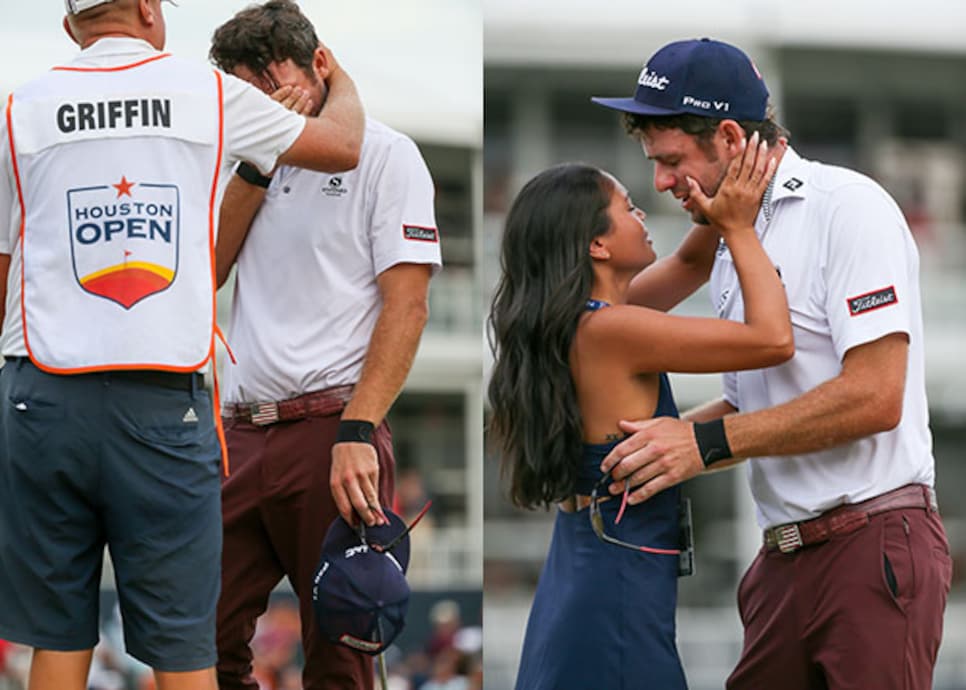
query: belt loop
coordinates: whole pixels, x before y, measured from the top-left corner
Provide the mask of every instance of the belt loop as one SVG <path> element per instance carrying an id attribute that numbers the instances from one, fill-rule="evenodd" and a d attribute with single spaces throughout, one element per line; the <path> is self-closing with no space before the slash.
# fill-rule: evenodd
<path id="1" fill-rule="evenodd" d="M 190 384 L 190 394 L 191 400 L 195 400 L 197 395 L 198 388 L 197 383 L 199 376 L 199 372 L 192 372 L 189 374 Z"/>

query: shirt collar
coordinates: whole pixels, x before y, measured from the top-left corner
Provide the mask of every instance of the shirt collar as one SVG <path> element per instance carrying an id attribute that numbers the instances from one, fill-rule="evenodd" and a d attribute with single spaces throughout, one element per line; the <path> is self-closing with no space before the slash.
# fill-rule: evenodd
<path id="1" fill-rule="evenodd" d="M 121 64 L 142 58 L 160 54 L 151 44 L 142 39 L 130 37 L 116 37 L 112 36 L 98 39 L 95 43 L 84 49 L 71 61 L 71 66 L 99 66 L 116 63 Z"/>
<path id="2" fill-rule="evenodd" d="M 774 212 L 775 204 L 785 198 L 805 198 L 808 190 L 809 172 L 808 162 L 799 156 L 791 147 L 787 147 L 778 168 L 763 197 L 762 210 L 766 220 L 770 220 Z"/>

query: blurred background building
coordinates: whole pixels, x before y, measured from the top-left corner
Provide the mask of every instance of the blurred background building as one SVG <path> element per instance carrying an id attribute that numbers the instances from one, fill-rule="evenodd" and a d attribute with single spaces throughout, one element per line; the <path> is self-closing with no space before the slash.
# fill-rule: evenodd
<path id="1" fill-rule="evenodd" d="M 613 172 L 629 188 L 636 205 L 648 211 L 647 224 L 659 255 L 671 252 L 690 224 L 672 197 L 654 192 L 651 168 L 637 144 L 625 135 L 616 114 L 590 103 L 590 95 L 631 96 L 643 62 L 660 46 L 673 40 L 709 36 L 737 44 L 752 56 L 767 81 L 779 119 L 792 132 L 791 143 L 803 157 L 854 167 L 880 181 L 904 209 L 921 252 L 928 385 L 939 499 L 954 556 L 954 582 L 945 621 L 945 636 L 935 677 L 935 690 L 966 690 L 966 507 L 960 499 L 966 486 L 966 465 L 962 461 L 966 432 L 966 369 L 961 365 L 966 332 L 966 68 L 966 6 L 957 0 L 927 0 L 888 9 L 870 0 L 782 3 L 742 0 L 726 3 L 696 0 L 685 6 L 617 0 L 583 4 L 572 0 L 484 0 L 485 172 L 484 233 L 485 307 L 496 281 L 501 227 L 510 202 L 523 183 L 541 169 L 562 161 L 582 160 Z M 684 488 L 693 501 L 697 549 L 697 574 L 680 580 L 679 645 L 692 690 L 720 688 L 740 654 L 741 628 L 735 605 L 736 584 L 761 542 L 743 469 L 695 479 Z M 512 689 L 529 604 L 549 541 L 553 513 L 514 511 L 499 484 L 498 458 L 489 453 L 485 467 L 485 669 L 487 690 Z M 720 395 L 720 377 L 673 375 L 677 403 L 684 409 Z M 681 313 L 712 315 L 704 289 L 679 308 Z"/>
<path id="2" fill-rule="evenodd" d="M 395 689 L 416 690 L 432 676 L 467 675 L 478 665 L 482 608 L 482 442 L 481 283 L 483 169 L 482 154 L 482 13 L 480 0 L 410 0 L 401 4 L 367 0 L 344 3 L 298 0 L 302 9 L 357 84 L 368 114 L 413 137 L 423 154 L 436 184 L 436 211 L 445 268 L 433 279 L 430 291 L 430 319 L 406 387 L 388 417 L 394 433 L 397 464 L 397 507 L 403 516 L 413 516 L 428 498 L 434 505 L 414 533 L 409 580 L 414 591 L 407 626 L 390 655 Z M 37 4 L 7 3 L 0 27 L 0 92 L 4 105 L 10 90 L 55 65 L 70 59 L 77 51 L 61 28 L 63 0 L 45 0 Z M 276 602 L 260 624 L 257 649 L 264 669 L 265 688 L 301 687 L 299 677 L 288 670 L 301 664 L 288 584 L 279 587 Z M 244 0 L 181 0 L 179 7 L 165 6 L 168 51 L 206 62 L 210 36 L 216 27 L 250 2 Z M 144 675 L 139 665 L 124 657 L 112 612 L 115 595 L 108 561 L 104 579 L 105 650 L 99 651 L 91 687 L 130 687 Z M 24 669 L 24 653 L 0 644 L 0 690 Z M 227 330 L 232 283 L 219 292 L 219 322 Z M 222 350 L 218 366 L 231 366 Z"/>

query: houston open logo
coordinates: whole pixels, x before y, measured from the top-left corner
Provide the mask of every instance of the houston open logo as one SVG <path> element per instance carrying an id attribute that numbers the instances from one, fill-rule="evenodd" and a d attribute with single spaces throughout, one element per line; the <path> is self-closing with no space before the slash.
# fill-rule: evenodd
<path id="1" fill-rule="evenodd" d="M 72 257 L 75 276 L 82 288 L 89 293 L 112 301 L 127 309 L 148 297 L 161 292 L 171 285 L 177 272 L 178 263 L 180 207 L 179 189 L 174 185 L 154 184 L 128 179 L 123 175 L 117 183 L 68 190 L 68 203 Z"/>

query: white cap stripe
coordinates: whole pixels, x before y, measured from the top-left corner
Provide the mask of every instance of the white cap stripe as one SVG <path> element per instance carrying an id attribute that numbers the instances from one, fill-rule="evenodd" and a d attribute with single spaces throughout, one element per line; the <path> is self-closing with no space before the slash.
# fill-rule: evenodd
<path id="1" fill-rule="evenodd" d="M 70 14 L 77 14 L 94 7 L 107 3 L 116 1 L 114 0 L 65 0 L 65 9 Z M 173 0 L 162 0 L 170 3 L 176 6 L 178 5 Z"/>

